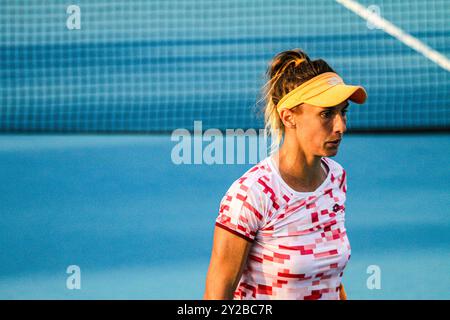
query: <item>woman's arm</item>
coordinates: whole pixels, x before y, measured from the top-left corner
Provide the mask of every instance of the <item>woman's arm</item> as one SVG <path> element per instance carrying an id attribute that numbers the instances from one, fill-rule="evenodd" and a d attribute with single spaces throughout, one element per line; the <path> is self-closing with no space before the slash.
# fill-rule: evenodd
<path id="1" fill-rule="evenodd" d="M 239 281 L 252 243 L 228 231 L 216 226 L 214 233 L 213 245 L 210 263 L 207 275 L 204 295 L 203 299 L 208 300 L 229 300 L 233 299 L 233 295 L 236 287 Z"/>
<path id="2" fill-rule="evenodd" d="M 345 291 L 344 288 L 343 284 L 341 283 L 339 292 L 340 298 L 340 300 L 347 300 L 347 296 Z"/>

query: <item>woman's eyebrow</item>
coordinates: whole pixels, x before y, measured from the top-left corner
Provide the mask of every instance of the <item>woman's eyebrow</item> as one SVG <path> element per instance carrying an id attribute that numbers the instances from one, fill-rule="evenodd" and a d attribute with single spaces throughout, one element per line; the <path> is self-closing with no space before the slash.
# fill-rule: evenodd
<path id="1" fill-rule="evenodd" d="M 322 106 L 321 111 L 332 110 L 330 111 L 334 111 L 339 108 L 338 107 L 338 106 L 334 106 L 336 107 L 323 107 Z M 344 109 L 348 108 L 350 104 L 349 103 L 348 101 L 345 106 L 341 108 Z"/>

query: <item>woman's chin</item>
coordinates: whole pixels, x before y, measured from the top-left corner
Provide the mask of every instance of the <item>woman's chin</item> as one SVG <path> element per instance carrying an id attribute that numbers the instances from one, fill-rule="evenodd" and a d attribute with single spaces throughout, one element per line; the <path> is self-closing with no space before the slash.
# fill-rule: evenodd
<path id="1" fill-rule="evenodd" d="M 331 157 L 336 156 L 338 152 L 338 148 L 337 147 L 335 148 L 326 148 L 324 151 L 325 157 Z"/>

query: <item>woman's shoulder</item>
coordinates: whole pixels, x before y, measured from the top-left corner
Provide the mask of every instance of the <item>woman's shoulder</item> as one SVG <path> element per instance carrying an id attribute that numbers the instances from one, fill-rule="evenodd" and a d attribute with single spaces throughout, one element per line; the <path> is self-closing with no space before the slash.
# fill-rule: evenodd
<path id="1" fill-rule="evenodd" d="M 346 191 L 346 171 L 341 164 L 337 162 L 337 161 L 327 157 L 323 157 L 322 159 L 329 167 L 331 172 L 330 173 L 330 177 L 331 183 L 332 183 L 337 187 L 343 189 L 345 193 Z"/>
<path id="2" fill-rule="evenodd" d="M 243 193 L 258 193 L 270 184 L 272 180 L 271 176 L 272 174 L 272 169 L 268 161 L 268 158 L 265 158 L 250 168 L 245 172 L 230 185 L 229 191 L 232 190 L 239 189 Z"/>
<path id="3" fill-rule="evenodd" d="M 259 162 L 248 169 L 237 179 L 233 182 L 235 183 L 239 183 L 239 182 L 243 183 L 245 180 L 245 184 L 249 186 L 254 184 L 255 183 L 260 179 L 264 179 L 270 175 L 272 171 L 268 162 L 268 158 L 265 158 Z"/>

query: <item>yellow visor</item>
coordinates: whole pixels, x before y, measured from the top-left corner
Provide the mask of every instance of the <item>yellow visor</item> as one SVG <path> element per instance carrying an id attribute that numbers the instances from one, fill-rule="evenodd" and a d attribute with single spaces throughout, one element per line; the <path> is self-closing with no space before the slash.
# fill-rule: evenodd
<path id="1" fill-rule="evenodd" d="M 348 99 L 358 104 L 363 104 L 367 98 L 367 94 L 365 90 L 362 86 L 355 86 L 345 84 L 340 76 L 332 72 L 327 72 L 314 77 L 288 93 L 278 102 L 277 107 L 278 112 L 285 108 L 290 109 L 300 104 L 305 103 L 321 107 L 333 107 L 347 100 Z"/>

